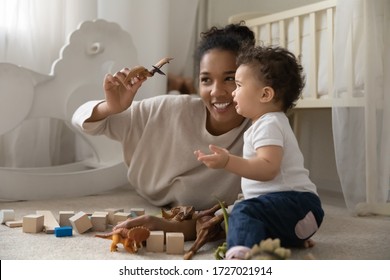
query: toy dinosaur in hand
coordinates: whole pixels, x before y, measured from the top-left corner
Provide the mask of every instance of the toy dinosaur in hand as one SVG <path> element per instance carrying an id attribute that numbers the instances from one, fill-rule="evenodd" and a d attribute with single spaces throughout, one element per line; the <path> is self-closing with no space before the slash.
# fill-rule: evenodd
<path id="1" fill-rule="evenodd" d="M 130 229 L 122 228 L 117 229 L 110 233 L 104 234 L 96 234 L 95 237 L 107 239 L 111 239 L 112 241 L 110 248 L 110 252 L 116 252 L 118 249 L 117 243 L 121 243 L 128 253 L 137 253 L 138 249 L 142 247 L 142 242 L 146 241 L 146 239 L 150 236 L 150 232 L 147 228 L 143 227 L 135 227 Z"/>
<path id="2" fill-rule="evenodd" d="M 129 73 L 126 77 L 124 81 L 125 84 L 129 82 L 132 78 L 138 77 L 141 78 L 152 77 L 156 73 L 163 75 L 165 75 L 165 73 L 160 70 L 161 67 L 166 64 L 170 62 L 173 58 L 163 58 L 158 62 L 154 65 L 153 65 L 151 70 L 149 70 L 142 66 L 137 66 L 131 69 Z"/>

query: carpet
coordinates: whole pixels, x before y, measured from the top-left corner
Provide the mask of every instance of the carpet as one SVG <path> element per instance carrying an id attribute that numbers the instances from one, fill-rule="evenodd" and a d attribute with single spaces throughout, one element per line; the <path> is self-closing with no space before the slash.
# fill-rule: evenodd
<path id="1" fill-rule="evenodd" d="M 321 260 L 390 260 L 390 217 L 377 216 L 361 217 L 354 217 L 349 214 L 343 201 L 341 194 L 320 192 L 325 212 L 325 216 L 322 226 L 312 239 L 317 243 L 312 249 L 292 249 L 291 259 L 299 260 L 307 258 L 309 254 L 316 259 Z M 141 260 L 177 260 L 182 259 L 183 255 L 147 252 L 145 248 L 141 249 L 137 254 L 131 254 L 127 252 L 119 244 L 118 252 L 110 252 L 111 241 L 94 237 L 95 233 L 91 232 L 80 234 L 74 231 L 72 237 L 65 237 L 59 238 L 43 232 L 34 234 L 22 232 L 22 228 L 10 228 L 4 225 L 0 225 L 0 260 L 7 260 Z M 0 202 L 0 209 L 13 209 L 15 213 L 15 219 L 22 219 L 24 215 L 33 214 L 38 210 L 50 210 L 58 220 L 58 211 L 68 211 L 92 213 L 96 211 L 103 211 L 108 208 L 124 208 L 126 212 L 131 208 L 144 208 L 146 213 L 154 215 L 160 212 L 160 209 L 149 204 L 132 190 L 127 187 L 123 187 L 112 191 L 96 195 L 66 199 L 56 199 L 45 201 L 32 201 Z M 214 259 L 213 252 L 224 240 L 209 243 L 202 247 L 194 257 L 193 260 L 207 260 Z M 192 242 L 188 241 L 185 245 L 185 251 L 191 247 Z"/>

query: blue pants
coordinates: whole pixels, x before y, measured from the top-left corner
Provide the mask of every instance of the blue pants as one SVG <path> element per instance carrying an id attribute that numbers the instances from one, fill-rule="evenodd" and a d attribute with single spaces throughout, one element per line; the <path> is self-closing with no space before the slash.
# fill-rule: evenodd
<path id="1" fill-rule="evenodd" d="M 299 247 L 303 245 L 305 240 L 309 239 L 317 230 L 323 221 L 324 214 L 319 197 L 313 193 L 305 192 L 285 191 L 287 192 L 276 192 L 241 201 L 234 206 L 229 218 L 227 240 L 228 248 L 239 245 L 243 246 L 250 247 L 268 238 L 279 238 L 283 247 Z"/>

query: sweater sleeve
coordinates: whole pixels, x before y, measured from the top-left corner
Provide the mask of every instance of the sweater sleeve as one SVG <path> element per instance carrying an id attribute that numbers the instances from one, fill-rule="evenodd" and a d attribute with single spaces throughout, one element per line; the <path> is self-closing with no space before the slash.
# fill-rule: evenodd
<path id="1" fill-rule="evenodd" d="M 84 132 L 90 134 L 98 134 L 102 133 L 102 131 L 101 127 L 102 127 L 105 120 L 103 120 L 95 122 L 90 122 L 86 123 L 85 121 L 89 118 L 90 118 L 95 107 L 102 102 L 104 101 L 102 100 L 93 100 L 95 101 L 91 101 L 87 102 L 79 107 L 74 113 L 72 117 L 72 125 Z"/>

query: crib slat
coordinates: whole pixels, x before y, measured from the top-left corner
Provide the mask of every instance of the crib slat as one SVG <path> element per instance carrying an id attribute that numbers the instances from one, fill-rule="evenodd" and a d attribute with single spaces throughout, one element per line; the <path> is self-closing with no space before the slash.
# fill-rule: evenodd
<path id="1" fill-rule="evenodd" d="M 333 78 L 334 77 L 333 70 L 333 44 L 334 30 L 333 25 L 334 19 L 333 8 L 329 8 L 328 10 L 327 8 L 327 50 L 328 56 L 327 54 L 328 60 L 328 97 L 333 99 L 333 91 L 334 87 Z"/>
<path id="2" fill-rule="evenodd" d="M 272 36 L 271 23 L 267 24 L 266 25 L 266 31 L 267 37 L 266 42 L 263 42 L 267 45 L 273 44 L 272 43 Z"/>
<path id="3" fill-rule="evenodd" d="M 293 52 L 295 56 L 299 57 L 301 53 L 301 39 L 300 24 L 300 20 L 299 16 L 297 16 L 295 17 L 294 18 L 293 28 L 294 32 L 294 52 Z"/>
<path id="4" fill-rule="evenodd" d="M 318 82 L 317 81 L 318 77 L 317 64 L 317 48 L 316 27 L 316 15 L 314 12 L 309 14 L 309 20 L 310 48 L 310 62 L 309 71 L 313 74 L 309 82 L 309 86 L 310 98 L 316 99 L 318 97 L 317 90 L 317 86 Z"/>
<path id="5" fill-rule="evenodd" d="M 347 100 L 352 100 L 353 96 L 354 73 L 353 45 L 352 43 L 353 37 L 352 39 L 352 26 L 349 28 L 351 29 L 348 33 L 347 46 L 348 51 L 346 52 L 347 54 L 347 81 Z"/>
<path id="6" fill-rule="evenodd" d="M 286 39 L 285 24 L 284 20 L 280 20 L 279 23 L 279 45 L 282 47 L 286 47 Z"/>

